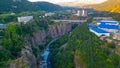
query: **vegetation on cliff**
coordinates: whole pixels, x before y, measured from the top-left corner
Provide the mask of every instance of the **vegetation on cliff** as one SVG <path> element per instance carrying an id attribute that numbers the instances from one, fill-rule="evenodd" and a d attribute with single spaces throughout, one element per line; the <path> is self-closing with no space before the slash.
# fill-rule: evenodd
<path id="1" fill-rule="evenodd" d="M 18 25 L 14 24 L 10 23 L 12 24 L 7 24 L 7 28 L 3 30 L 2 29 L 1 36 L 2 34 L 2 39 L 0 41 L 0 56 L 1 54 L 0 59 L 0 68 L 3 68 L 8 62 L 8 61 L 19 58 L 20 56 L 21 58 L 21 50 L 25 47 L 24 43 L 25 41 L 29 41 L 31 39 L 27 39 L 24 37 L 28 36 L 26 37 L 33 37 L 33 32 L 37 31 L 38 30 L 46 30 L 48 28 L 48 24 L 51 24 L 50 20 L 48 19 L 50 18 L 46 19 L 39 19 L 39 16 L 38 18 L 36 17 L 33 21 L 29 22 L 26 24 L 20 24 Z M 36 51 L 35 53 L 36 49 L 34 48 L 33 47 L 33 52 L 35 55 L 36 57 Z"/>
<path id="2" fill-rule="evenodd" d="M 51 49 L 52 54 L 51 55 L 53 66 L 55 68 L 74 68 L 76 63 L 73 61 L 76 61 L 82 63 L 82 65 L 80 64 L 82 68 L 118 68 L 120 67 L 119 63 L 120 61 L 120 57 L 116 54 L 113 52 L 112 52 L 106 47 L 108 43 L 102 41 L 96 36 L 92 33 L 91 33 L 85 24 L 81 25 L 76 28 L 68 35 L 66 35 L 57 40 L 56 42 L 52 44 Z M 75 57 L 76 55 L 79 59 L 80 60 L 76 60 Z M 66 41 L 63 41 L 64 40 Z"/>
<path id="3" fill-rule="evenodd" d="M 28 57 L 32 56 L 31 55 L 35 57 L 36 57 L 34 61 L 41 59 L 42 58 L 36 58 L 38 57 L 38 53 L 39 53 L 44 50 L 45 46 L 52 38 L 50 34 L 48 35 L 49 32 L 48 25 L 52 25 L 54 23 L 50 20 L 59 19 L 63 19 L 66 14 L 66 16 L 71 14 L 69 13 L 60 13 L 59 12 L 54 15 L 55 16 L 48 17 L 50 16 L 46 17 L 43 17 L 45 12 L 43 11 L 44 12 L 40 11 L 42 12 L 25 12 L 17 14 L 12 15 L 8 14 L 3 14 L 0 16 L 1 18 L 1 22 L 7 25 L 7 28 L 5 29 L 1 29 L 0 36 L 1 36 L 0 43 L 0 68 L 6 68 L 10 67 L 6 65 L 10 64 L 10 66 L 12 66 L 11 64 L 16 65 L 17 63 L 23 65 L 19 62 L 17 62 L 23 58 L 27 60 L 24 60 L 29 62 L 31 63 L 25 63 L 30 66 L 32 65 L 30 64 L 34 63 L 29 61 L 33 59 L 28 58 Z M 34 16 L 34 19 L 29 22 L 28 22 L 25 24 L 21 22 L 22 23 L 10 23 L 11 21 L 15 22 L 16 21 L 16 17 L 21 16 L 23 15 L 30 15 Z M 53 28 L 53 29 L 50 30 L 57 31 L 57 29 L 55 29 Z M 37 38 L 39 34 L 40 36 L 36 40 L 36 36 Z M 59 13 L 61 16 L 59 17 L 58 18 Z M 24 56 L 26 57 L 29 59 L 24 58 Z M 53 26 L 53 27 L 57 27 L 55 26 L 57 25 Z M 42 40 L 40 39 L 39 38 L 42 38 Z M 41 43 L 44 42 L 43 44 Z M 13 63 L 16 62 L 15 64 Z M 64 16 L 62 16 L 63 14 Z M 60 28 L 61 30 L 61 27 Z M 38 63 L 39 65 L 39 62 Z"/>

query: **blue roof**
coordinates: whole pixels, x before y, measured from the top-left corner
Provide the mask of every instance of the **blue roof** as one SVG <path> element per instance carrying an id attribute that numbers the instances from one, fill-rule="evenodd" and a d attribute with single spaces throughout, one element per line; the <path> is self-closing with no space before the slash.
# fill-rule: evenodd
<path id="1" fill-rule="evenodd" d="M 96 27 L 96 25 L 94 24 L 89 24 L 89 27 Z"/>
<path id="2" fill-rule="evenodd" d="M 0 29 L 5 29 L 7 26 L 4 24 L 0 24 Z"/>
<path id="3" fill-rule="evenodd" d="M 103 28 L 112 29 L 119 29 L 119 26 L 117 25 L 109 25 L 101 24 L 97 27 Z"/>
<path id="4" fill-rule="evenodd" d="M 97 28 L 89 28 L 98 33 L 110 33 L 106 31 L 96 27 Z"/>
<path id="5" fill-rule="evenodd" d="M 108 23 L 109 24 L 118 24 L 120 23 L 116 21 L 106 20 L 100 20 L 99 23 L 104 24 Z"/>

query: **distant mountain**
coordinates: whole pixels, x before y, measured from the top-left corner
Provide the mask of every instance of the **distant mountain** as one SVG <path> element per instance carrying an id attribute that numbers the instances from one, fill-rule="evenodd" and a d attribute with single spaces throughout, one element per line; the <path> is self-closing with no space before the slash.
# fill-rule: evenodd
<path id="1" fill-rule="evenodd" d="M 36 11 L 41 10 L 50 11 L 54 11 L 59 10 L 62 8 L 58 5 L 46 2 L 30 2 L 27 0 L 0 0 L 0 13 L 9 12 L 15 12 L 16 13 L 24 11 Z"/>
<path id="2" fill-rule="evenodd" d="M 79 0 L 77 1 L 78 0 L 71 2 L 65 2 L 57 3 L 64 6 L 68 6 L 81 7 L 88 5 L 97 4 L 104 2 L 105 1 L 97 1 L 85 0 Z"/>
<path id="3" fill-rule="evenodd" d="M 120 0 L 106 0 L 108 1 L 97 3 L 90 3 L 92 2 L 82 3 L 77 1 L 73 2 L 62 3 L 58 3 L 61 5 L 68 6 L 83 7 L 92 8 L 99 11 L 104 11 L 115 12 L 120 13 Z"/>
<path id="4" fill-rule="evenodd" d="M 35 2 L 34 4 L 38 6 L 43 10 L 51 12 L 52 11 L 57 11 L 62 9 L 62 7 L 58 5 L 52 3 L 46 2 Z"/>
<path id="5" fill-rule="evenodd" d="M 100 11 L 105 11 L 116 12 L 120 13 L 120 0 L 109 0 L 105 2 L 100 4 L 93 5 L 89 5 L 86 7 L 90 7 Z"/>
<path id="6" fill-rule="evenodd" d="M 79 7 L 85 6 L 87 4 L 83 4 L 78 2 L 62 2 L 60 3 L 59 4 L 59 5 L 66 6 Z"/>

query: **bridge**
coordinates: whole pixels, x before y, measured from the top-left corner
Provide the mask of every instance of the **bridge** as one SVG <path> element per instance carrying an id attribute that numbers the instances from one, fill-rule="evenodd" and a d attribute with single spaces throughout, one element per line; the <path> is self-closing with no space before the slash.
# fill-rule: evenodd
<path id="1" fill-rule="evenodd" d="M 74 23 L 79 24 L 86 22 L 88 20 L 51 20 L 58 23 L 72 23 L 70 24 Z"/>

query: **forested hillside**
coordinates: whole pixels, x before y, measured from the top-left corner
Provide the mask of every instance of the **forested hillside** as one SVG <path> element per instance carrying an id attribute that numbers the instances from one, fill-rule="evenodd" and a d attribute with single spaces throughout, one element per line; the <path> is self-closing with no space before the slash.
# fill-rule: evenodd
<path id="1" fill-rule="evenodd" d="M 69 34 L 64 36 L 59 39 L 54 43 L 52 44 L 51 49 L 52 53 L 51 55 L 53 66 L 55 68 L 119 68 L 120 66 L 120 56 L 119 56 L 113 52 L 110 51 L 109 48 L 107 48 L 108 43 L 106 42 L 101 41 L 99 38 L 92 33 L 90 32 L 89 31 L 86 25 L 84 24 L 85 25 L 81 25 L 76 28 L 72 31 L 73 32 Z M 110 45 L 112 45 L 111 43 Z"/>
<path id="2" fill-rule="evenodd" d="M 1 10 L 0 11 L 0 13 L 7 12 L 16 12 L 29 11 L 35 11 L 40 10 L 40 8 L 27 0 L 0 0 L 0 9 L 3 9 Z"/>
<path id="3" fill-rule="evenodd" d="M 47 12 L 54 11 L 63 10 L 61 9 L 63 8 L 58 5 L 47 2 L 35 2 L 35 5 L 39 6 L 41 9 L 42 10 L 49 11 Z"/>
<path id="4" fill-rule="evenodd" d="M 16 13 L 26 11 L 30 11 L 28 12 L 33 11 L 37 11 L 41 10 L 48 11 L 54 11 L 61 10 L 61 7 L 55 4 L 50 3 L 46 2 L 39 2 L 33 3 L 35 2 L 30 2 L 27 0 L 0 0 L 0 10 L 1 8 L 0 13 L 6 13 L 4 12 L 8 13 L 6 12 L 12 12 Z"/>
<path id="5" fill-rule="evenodd" d="M 41 15 L 44 15 L 45 11 L 40 11 L 34 12 L 28 11 L 30 12 L 25 12 L 14 14 L 13 15 L 9 13 L 1 14 L 0 17 L 0 23 L 2 23 L 6 24 L 12 22 L 17 22 L 17 17 L 24 16 L 30 16 L 31 15 L 37 17 Z"/>

